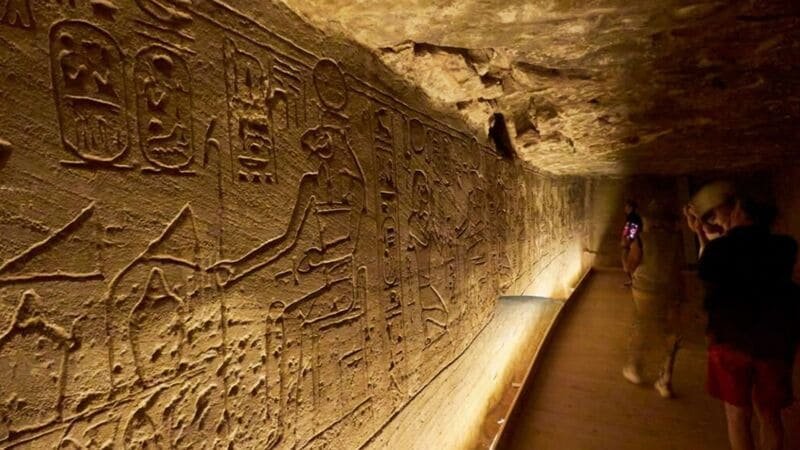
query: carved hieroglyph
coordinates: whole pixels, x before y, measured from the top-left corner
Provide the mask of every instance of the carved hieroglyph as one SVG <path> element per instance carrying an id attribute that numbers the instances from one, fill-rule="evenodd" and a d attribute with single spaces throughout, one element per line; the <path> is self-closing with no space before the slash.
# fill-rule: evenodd
<path id="1" fill-rule="evenodd" d="M 172 0 L 32 2 L 13 0 L 0 3 L 0 34 L 13 45 L 0 47 L 0 59 L 7 61 L 0 134 L 0 391 L 0 445 L 21 448 L 355 448 L 366 442 L 469 345 L 489 319 L 498 294 L 521 289 L 580 236 L 584 218 L 584 181 L 544 176 L 498 156 L 473 137 L 400 98 L 326 48 L 304 48 L 282 35 L 294 28 L 267 15 L 256 19 L 219 0 Z"/>

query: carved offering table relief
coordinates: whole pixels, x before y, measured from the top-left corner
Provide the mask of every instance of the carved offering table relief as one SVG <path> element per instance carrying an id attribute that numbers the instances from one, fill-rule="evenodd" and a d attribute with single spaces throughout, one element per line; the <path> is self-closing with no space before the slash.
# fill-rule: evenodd
<path id="1" fill-rule="evenodd" d="M 28 2 L 0 0 L 0 35 L 15 45 L 0 46 L 0 58 L 9 63 L 2 91 L 9 102 L 0 115 L 0 344 L 0 446 L 15 448 L 258 448 L 265 449 L 356 448 L 366 443 L 473 342 L 491 316 L 498 295 L 522 289 L 582 232 L 584 182 L 550 177 L 499 156 L 468 133 L 424 107 L 423 99 L 397 97 L 398 83 L 381 80 L 336 47 L 305 48 L 297 25 L 272 6 L 259 16 L 248 13 L 246 1 L 174 0 Z"/>

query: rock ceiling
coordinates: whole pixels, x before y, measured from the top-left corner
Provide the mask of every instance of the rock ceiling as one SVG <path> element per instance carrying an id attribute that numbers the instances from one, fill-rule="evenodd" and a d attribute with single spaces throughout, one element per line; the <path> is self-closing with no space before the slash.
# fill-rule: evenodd
<path id="1" fill-rule="evenodd" d="M 283 0 L 294 10 L 322 29 L 344 33 L 378 53 L 383 61 L 423 90 L 444 108 L 457 109 L 472 126 L 487 135 L 494 113 L 502 113 L 515 153 L 535 166 L 556 173 L 585 174 L 657 173 L 672 174 L 707 170 L 760 167 L 800 159 L 796 146 L 800 133 L 800 2 L 793 0 L 762 0 L 705 2 L 685 0 L 639 1 L 615 0 Z"/>

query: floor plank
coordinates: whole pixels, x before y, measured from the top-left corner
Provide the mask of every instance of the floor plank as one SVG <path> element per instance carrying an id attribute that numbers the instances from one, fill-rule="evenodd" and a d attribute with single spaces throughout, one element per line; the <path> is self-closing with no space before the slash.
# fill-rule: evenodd
<path id="1" fill-rule="evenodd" d="M 684 344 L 678 356 L 674 377 L 674 387 L 678 397 L 668 400 L 661 399 L 651 387 L 631 385 L 622 378 L 621 369 L 625 360 L 632 308 L 629 290 L 623 286 L 623 275 L 619 272 L 597 272 L 586 288 L 567 309 L 542 357 L 536 376 L 531 380 L 514 418 L 505 441 L 507 449 L 560 450 L 637 450 L 698 449 L 711 450 L 728 448 L 722 405 L 705 393 L 705 347 L 698 295 L 692 295 L 684 304 Z M 800 449 L 800 406 L 796 404 L 785 413 L 789 437 L 787 449 Z M 656 378 L 653 368 L 648 379 Z M 800 373 L 795 370 L 796 387 Z"/>

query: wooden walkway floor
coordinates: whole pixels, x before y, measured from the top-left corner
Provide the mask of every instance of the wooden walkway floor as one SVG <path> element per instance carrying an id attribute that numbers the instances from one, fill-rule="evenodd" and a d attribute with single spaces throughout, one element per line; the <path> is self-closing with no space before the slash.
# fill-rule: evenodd
<path id="1" fill-rule="evenodd" d="M 506 449 L 546 450 L 659 450 L 664 449 L 687 450 L 712 450 L 728 448 L 722 405 L 705 393 L 705 349 L 702 319 L 697 298 L 686 301 L 684 309 L 684 344 L 678 356 L 674 377 L 674 388 L 678 397 L 668 400 L 661 399 L 649 385 L 636 386 L 625 381 L 620 374 L 625 360 L 632 308 L 629 290 L 622 285 L 624 279 L 621 272 L 598 272 L 588 281 L 588 285 L 566 310 L 543 354 L 536 376 L 531 380 L 507 431 L 504 441 Z M 800 449 L 800 405 L 796 404 L 786 412 L 789 439 L 786 449 Z M 798 376 L 800 371 L 795 371 L 795 385 L 799 387 Z M 647 379 L 656 378 L 654 368 Z"/>

